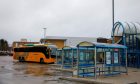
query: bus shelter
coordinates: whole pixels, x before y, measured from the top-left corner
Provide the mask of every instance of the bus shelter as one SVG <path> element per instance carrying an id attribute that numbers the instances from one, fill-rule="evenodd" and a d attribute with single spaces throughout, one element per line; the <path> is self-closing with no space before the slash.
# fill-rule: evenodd
<path id="1" fill-rule="evenodd" d="M 96 78 L 98 77 L 96 76 L 108 76 L 117 75 L 122 73 L 126 73 L 127 75 L 127 47 L 122 45 L 116 44 L 99 43 L 91 42 L 87 42 L 86 41 L 79 43 L 77 46 L 78 50 L 77 48 L 77 76 L 80 77 L 85 77 L 92 76 Z M 125 57 L 125 60 L 122 61 L 125 61 L 125 66 L 123 65 L 121 65 L 122 59 L 122 57 Z M 86 53 L 84 49 L 84 53 L 81 49 L 82 48 L 86 49 Z M 85 55 L 85 56 L 82 55 L 86 54 Z"/>
<path id="2" fill-rule="evenodd" d="M 50 49 L 50 53 L 51 57 L 56 58 L 57 50 L 57 46 L 56 45 L 48 44 L 50 45 L 45 45 Z"/>
<path id="3" fill-rule="evenodd" d="M 56 56 L 56 64 L 58 64 L 62 65 L 62 49 L 57 49 Z"/>
<path id="4" fill-rule="evenodd" d="M 74 68 L 76 64 L 77 54 L 77 48 L 75 47 L 66 46 L 62 48 L 62 68 Z"/>

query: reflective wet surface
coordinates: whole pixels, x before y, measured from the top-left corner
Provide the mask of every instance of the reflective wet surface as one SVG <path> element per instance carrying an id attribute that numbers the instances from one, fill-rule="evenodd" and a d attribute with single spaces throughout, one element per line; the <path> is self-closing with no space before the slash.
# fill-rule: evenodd
<path id="1" fill-rule="evenodd" d="M 70 81 L 60 80 L 59 77 L 67 77 L 71 75 L 71 73 L 61 72 L 62 71 L 57 71 L 53 69 L 56 66 L 51 66 L 46 64 L 32 63 L 25 63 L 27 62 L 21 63 L 17 61 L 13 61 L 12 57 L 10 56 L 0 56 L 0 84 L 82 84 L 80 83 Z"/>

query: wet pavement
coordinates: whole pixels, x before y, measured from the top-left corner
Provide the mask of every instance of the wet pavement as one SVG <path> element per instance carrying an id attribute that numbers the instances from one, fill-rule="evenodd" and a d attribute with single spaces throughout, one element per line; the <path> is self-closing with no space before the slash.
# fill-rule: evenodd
<path id="1" fill-rule="evenodd" d="M 79 83 L 70 81 L 60 80 L 59 77 L 67 77 L 71 75 L 71 73 L 69 73 L 53 70 L 54 66 L 50 66 L 46 64 L 32 63 L 25 63 L 27 62 L 21 63 L 17 61 L 13 61 L 12 57 L 10 56 L 0 56 L 0 84 L 81 84 L 83 83 Z"/>
<path id="2" fill-rule="evenodd" d="M 61 80 L 58 78 L 62 77 L 64 78 L 69 77 L 73 74 L 69 72 L 67 72 L 61 71 L 54 69 L 58 67 L 57 66 L 53 66 L 45 64 L 33 63 L 28 63 L 26 62 L 22 63 L 17 61 L 13 61 L 12 57 L 10 56 L 0 56 L 0 84 L 84 84 L 82 83 L 71 81 Z M 105 77 L 96 79 L 96 81 L 109 82 L 115 84 L 127 84 L 131 83 L 138 84 L 140 83 L 140 69 L 132 68 L 128 68 L 128 75 L 124 74 L 112 77 Z M 94 80 L 93 78 L 91 79 L 87 79 L 90 80 Z"/>

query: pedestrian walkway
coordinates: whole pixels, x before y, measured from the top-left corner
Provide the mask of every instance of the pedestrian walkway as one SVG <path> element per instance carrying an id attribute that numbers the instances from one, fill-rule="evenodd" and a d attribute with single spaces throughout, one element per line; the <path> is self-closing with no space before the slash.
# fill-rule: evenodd
<path id="1" fill-rule="evenodd" d="M 139 84 L 140 82 L 139 78 L 140 80 L 140 69 L 132 68 L 128 68 L 128 75 L 124 74 L 119 75 L 115 76 L 104 77 L 100 77 L 96 79 L 93 78 L 95 77 L 91 77 L 87 78 L 88 77 L 84 78 L 70 77 L 60 78 L 61 79 L 66 80 L 79 82 L 88 83 L 103 84 Z"/>

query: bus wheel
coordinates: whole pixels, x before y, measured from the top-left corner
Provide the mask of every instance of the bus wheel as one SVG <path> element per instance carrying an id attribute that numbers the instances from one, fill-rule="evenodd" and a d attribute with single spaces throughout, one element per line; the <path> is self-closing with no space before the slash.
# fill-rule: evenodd
<path id="1" fill-rule="evenodd" d="M 21 57 L 18 58 L 19 62 L 23 62 L 22 61 Z"/>
<path id="2" fill-rule="evenodd" d="M 44 63 L 44 59 L 42 58 L 40 58 L 40 63 L 43 64 Z"/>

